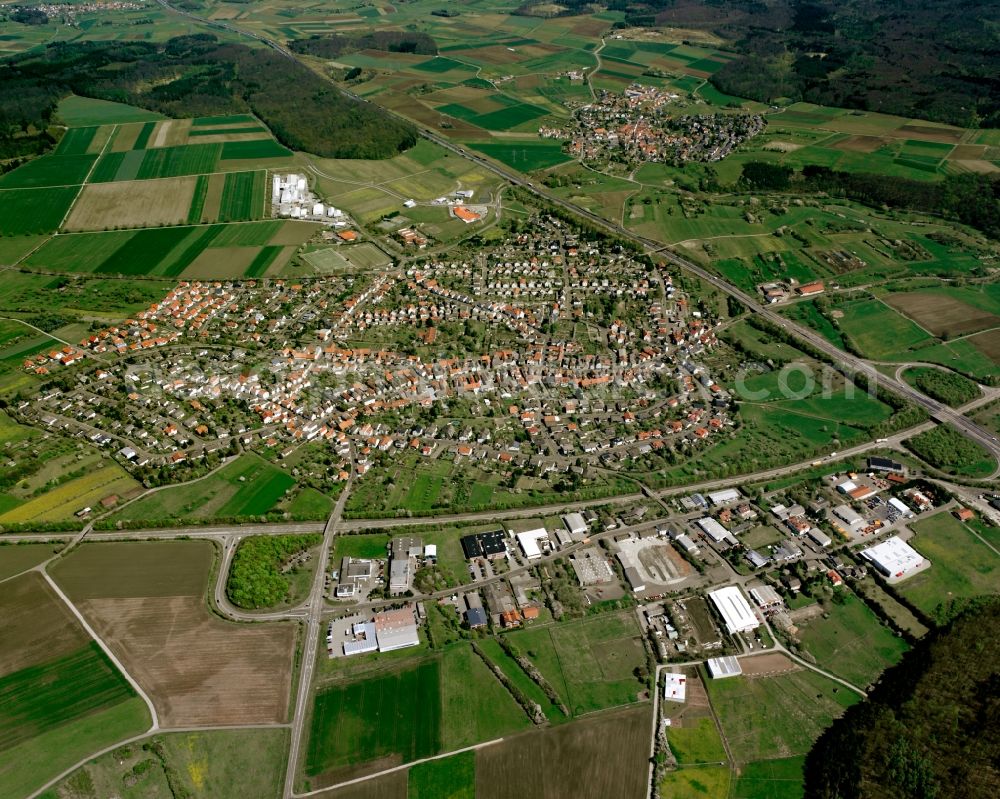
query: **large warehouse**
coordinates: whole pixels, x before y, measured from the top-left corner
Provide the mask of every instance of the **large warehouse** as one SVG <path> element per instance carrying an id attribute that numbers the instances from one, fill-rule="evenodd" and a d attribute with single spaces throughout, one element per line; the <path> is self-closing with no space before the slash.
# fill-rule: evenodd
<path id="1" fill-rule="evenodd" d="M 738 588 L 734 586 L 728 586 L 709 593 L 709 597 L 723 618 L 729 634 L 752 631 L 760 626 L 760 622 L 746 599 Z"/>
<path id="2" fill-rule="evenodd" d="M 883 574 L 892 580 L 899 580 L 918 570 L 925 562 L 924 557 L 897 536 L 892 536 L 882 543 L 860 551 L 861 556 L 870 562 Z"/>

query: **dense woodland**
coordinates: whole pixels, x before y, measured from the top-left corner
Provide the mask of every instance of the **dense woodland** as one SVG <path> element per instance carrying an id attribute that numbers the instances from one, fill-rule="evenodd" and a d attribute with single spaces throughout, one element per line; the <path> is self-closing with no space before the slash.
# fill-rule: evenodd
<path id="1" fill-rule="evenodd" d="M 304 567 L 305 563 L 296 561 L 297 557 L 322 541 L 322 536 L 313 534 L 277 536 L 256 536 L 247 538 L 241 542 L 234 557 L 227 585 L 227 594 L 232 602 L 240 607 L 253 609 L 273 606 L 285 601 L 288 595 L 293 571 Z"/>
<path id="2" fill-rule="evenodd" d="M 399 31 L 375 31 L 368 33 L 353 35 L 344 35 L 336 34 L 321 36 L 315 36 L 305 39 L 291 41 L 288 46 L 295 52 L 325 58 L 336 58 L 345 54 L 365 50 L 371 50 L 422 55 L 437 55 L 438 49 L 435 41 L 429 34 Z"/>
<path id="3" fill-rule="evenodd" d="M 87 42 L 57 43 L 6 63 L 0 70 L 0 149 L 6 145 L 9 158 L 19 155 L 16 131 L 42 129 L 51 121 L 57 101 L 70 92 L 135 105 L 176 117 L 197 116 L 252 111 L 265 122 L 280 141 L 288 147 L 326 157 L 349 158 L 388 158 L 416 143 L 416 129 L 369 104 L 350 99 L 302 65 L 268 49 L 221 43 L 210 33 L 175 38 L 161 44 L 142 42 Z"/>
<path id="4" fill-rule="evenodd" d="M 967 126 L 1000 127 L 1000 48 L 996 32 L 1000 23 L 1000 5 L 993 0 L 773 0 L 606 0 L 608 9 L 625 12 L 623 27 L 667 26 L 712 32 L 727 41 L 741 56 L 710 78 L 722 92 L 766 102 L 782 99 L 804 100 L 825 105 L 877 111 Z M 557 7 L 543 0 L 530 0 L 515 12 L 539 17 L 589 13 L 593 6 L 589 0 L 561 0 Z"/>
<path id="5" fill-rule="evenodd" d="M 709 30 L 734 43 L 743 56 L 713 75 L 712 82 L 724 92 L 767 102 L 783 98 L 904 115 L 967 126 L 1000 127 L 1000 49 L 996 33 L 1000 20 L 1000 5 L 993 0 L 778 0 L 766 4 L 756 0 L 652 0 L 644 4 L 626 3 L 630 8 L 646 6 L 657 24 Z"/>
<path id="6" fill-rule="evenodd" d="M 936 184 L 883 174 L 837 171 L 824 166 L 807 165 L 799 173 L 787 166 L 765 162 L 749 162 L 743 166 L 740 182 L 742 188 L 758 191 L 791 191 L 797 193 L 820 192 L 848 198 L 872 206 L 887 206 L 941 215 L 972 226 L 995 238 L 1000 238 L 1000 179 L 993 176 L 971 174 L 951 175 Z"/>
<path id="7" fill-rule="evenodd" d="M 821 799 L 994 799 L 1000 776 L 1000 597 L 992 596 L 971 601 L 947 627 L 918 642 L 900 664 L 886 672 L 867 700 L 852 707 L 821 736 L 806 760 L 806 797 Z"/>

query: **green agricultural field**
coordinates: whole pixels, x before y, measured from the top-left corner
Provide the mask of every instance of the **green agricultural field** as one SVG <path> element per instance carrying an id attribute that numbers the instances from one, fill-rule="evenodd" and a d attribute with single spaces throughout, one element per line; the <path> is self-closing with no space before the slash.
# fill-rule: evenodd
<path id="1" fill-rule="evenodd" d="M 60 155 L 65 156 L 86 154 L 91 143 L 98 129 L 97 127 L 86 127 L 68 129 L 54 151 L 54 155 Z"/>
<path id="2" fill-rule="evenodd" d="M 219 210 L 219 221 L 224 222 L 249 220 L 260 218 L 263 213 L 265 172 L 261 171 L 235 172 L 226 174 Z"/>
<path id="3" fill-rule="evenodd" d="M 861 699 L 858 695 L 811 671 L 801 670 L 777 676 L 749 678 L 739 677 L 722 680 L 706 680 L 711 701 L 730 749 L 738 763 L 805 754 L 822 731 L 848 707 Z"/>
<path id="4" fill-rule="evenodd" d="M 72 653 L 42 664 L 26 668 L 0 678 L 0 751 L 5 751 L 55 728 L 121 703 L 136 695 L 130 685 L 118 672 L 99 646 L 93 642 Z"/>
<path id="5" fill-rule="evenodd" d="M 417 765 L 408 771 L 408 799 L 475 799 L 475 752 L 466 752 L 454 756 Z"/>
<path id="6" fill-rule="evenodd" d="M 933 618 L 940 617 L 938 611 L 939 605 L 985 593 L 1000 592 L 1000 557 L 973 533 L 979 531 L 981 523 L 965 525 L 946 512 L 939 512 L 910 525 L 916 535 L 909 543 L 921 554 L 931 562 L 930 568 L 898 584 L 896 588 L 904 597 Z"/>
<path id="7" fill-rule="evenodd" d="M 633 674 L 635 667 L 645 664 L 645 651 L 632 614 L 606 614 L 558 625 L 518 631 L 509 634 L 511 642 L 535 664 L 575 715 L 635 702 L 642 687 Z"/>
<path id="8" fill-rule="evenodd" d="M 208 192 L 209 184 L 209 176 L 200 174 L 197 178 L 191 204 L 188 213 L 187 222 L 191 224 L 198 224 L 202 219 Z"/>
<path id="9" fill-rule="evenodd" d="M 204 174 L 213 171 L 220 155 L 220 144 L 192 144 L 146 150 L 136 177 L 141 180 L 145 179 Z"/>
<path id="10" fill-rule="evenodd" d="M 222 144 L 220 157 L 222 161 L 235 160 L 265 159 L 291 157 L 293 153 L 272 139 L 262 139 L 249 141 L 227 142 Z"/>
<path id="11" fill-rule="evenodd" d="M 275 245 L 262 247 L 247 267 L 244 273 L 244 277 L 259 277 L 264 275 L 284 249 L 282 246 Z"/>
<path id="12" fill-rule="evenodd" d="M 340 560 L 345 557 L 364 559 L 371 559 L 386 558 L 389 538 L 386 534 L 341 534 L 336 537 L 334 544 L 333 562 L 338 565 Z"/>
<path id="13" fill-rule="evenodd" d="M 462 642 L 448 647 L 443 654 L 440 667 L 442 704 L 440 740 L 441 750 L 448 751 L 508 735 L 531 727 L 531 723 L 524 712 L 467 643 Z"/>
<path id="14" fill-rule="evenodd" d="M 95 752 L 142 733 L 149 728 L 150 718 L 146 704 L 138 697 L 133 697 L 102 711 L 84 715 L 71 722 L 51 729 L 12 748 L 0 751 L 0 795 L 14 797 L 27 796 L 68 768 Z"/>
<path id="15" fill-rule="evenodd" d="M 440 750 L 441 734 L 440 679 L 438 662 L 432 661 L 394 672 L 374 675 L 359 682 L 321 688 L 315 698 L 305 766 L 306 775 L 341 774 L 366 762 L 388 757 L 398 758 L 406 762 L 433 755 Z M 371 722 L 377 714 L 378 724 Z"/>
<path id="16" fill-rule="evenodd" d="M 151 111 L 115 102 L 72 95 L 62 100 L 58 105 L 57 116 L 70 127 L 112 124 L 123 124 L 163 119 L 162 115 Z"/>
<path id="17" fill-rule="evenodd" d="M 20 167 L 0 177 L 0 189 L 27 188 L 37 188 L 57 186 L 77 186 L 83 183 L 96 159 L 94 155 L 78 154 L 76 155 L 46 155 L 32 160 Z"/>
<path id="18" fill-rule="evenodd" d="M 531 172 L 535 170 L 544 169 L 570 161 L 571 157 L 564 153 L 560 143 L 551 141 L 526 140 L 520 141 L 469 142 L 468 146 L 506 165 L 523 172 Z"/>
<path id="19" fill-rule="evenodd" d="M 131 148 L 133 150 L 144 150 L 147 146 L 151 135 L 157 123 L 150 120 L 142 125 Z"/>
<path id="20" fill-rule="evenodd" d="M 17 235 L 48 233 L 57 230 L 79 191 L 80 186 L 68 186 L 37 189 L 22 189 L 0 190 L 0 235 Z"/>
<path id="21" fill-rule="evenodd" d="M 78 547 L 51 567 L 51 573 L 72 601 L 113 598 L 200 596 L 204 593 L 214 561 L 215 546 L 207 541 L 126 541 L 122 542 L 90 542 Z"/>
<path id="22" fill-rule="evenodd" d="M 824 604 L 824 616 L 810 619 L 800 625 L 798 635 L 803 650 L 811 654 L 825 669 L 862 688 L 875 681 L 884 670 L 898 662 L 908 648 L 905 642 L 886 627 L 862 601 L 852 594 L 841 592 L 842 601 L 832 601 Z"/>
<path id="23" fill-rule="evenodd" d="M 151 494 L 124 508 L 113 517 L 113 521 L 120 521 L 133 525 L 139 524 L 175 526 L 181 520 L 202 521 L 212 519 L 237 519 L 268 514 L 295 483 L 292 477 L 255 455 L 245 454 L 204 479 L 187 485 L 168 488 Z"/>
<path id="24" fill-rule="evenodd" d="M 0 544 L 0 580 L 4 580 L 32 568 L 36 565 L 50 558 L 62 548 L 63 543 L 9 544 Z"/>
<path id="25" fill-rule="evenodd" d="M 685 719 L 682 726 L 671 726 L 667 733 L 667 737 L 670 748 L 677 760 L 682 765 L 721 762 L 727 758 L 720 735 L 713 718 L 705 716 L 692 720 Z"/>
<path id="26" fill-rule="evenodd" d="M 803 795 L 803 778 L 804 756 L 789 757 L 754 762 L 743 765 L 730 795 L 730 799 L 801 799 Z"/>

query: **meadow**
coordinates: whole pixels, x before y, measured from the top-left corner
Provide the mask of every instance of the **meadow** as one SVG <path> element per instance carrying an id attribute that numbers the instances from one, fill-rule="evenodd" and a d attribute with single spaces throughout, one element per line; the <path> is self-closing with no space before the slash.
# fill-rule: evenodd
<path id="1" fill-rule="evenodd" d="M 122 785 L 138 777 L 131 793 L 125 793 L 124 797 L 141 794 L 146 799 L 172 799 L 171 787 L 194 799 L 235 799 L 246 796 L 277 796 L 280 792 L 289 735 L 283 730 L 258 729 L 157 734 L 144 741 L 124 746 L 90 762 L 68 777 L 43 796 L 54 798 L 71 795 L 82 786 L 92 786 L 94 796 L 120 794 Z"/>
<path id="2" fill-rule="evenodd" d="M 860 700 L 857 695 L 808 670 L 800 670 L 778 676 L 749 678 L 739 677 L 723 680 L 706 680 L 712 705 L 734 758 L 740 764 L 773 758 L 805 754 L 822 731 L 849 706 Z"/>
<path id="3" fill-rule="evenodd" d="M 666 774 L 659 784 L 661 795 L 671 797 L 671 799 L 704 799 L 704 797 L 729 797 L 732 776 L 729 766 L 714 765 L 712 766 L 698 766 L 682 767 Z"/>
<path id="4" fill-rule="evenodd" d="M 668 730 L 667 737 L 670 748 L 679 764 L 684 765 L 704 764 L 710 762 L 722 762 L 727 758 L 720 735 L 713 718 L 708 715 L 696 719 L 691 725 L 686 718 L 682 726 L 673 726 Z"/>
<path id="5" fill-rule="evenodd" d="M 897 663 L 908 648 L 905 642 L 885 626 L 864 603 L 854 595 L 843 593 L 843 602 L 830 602 L 824 605 L 824 615 L 800 624 L 798 636 L 803 650 L 811 654 L 824 668 L 850 682 L 863 688 L 875 681 L 885 669 Z"/>
<path id="6" fill-rule="evenodd" d="M 975 522 L 968 526 L 960 522 L 947 512 L 938 513 L 910 524 L 915 536 L 909 543 L 921 554 L 931 562 L 930 568 L 898 584 L 895 589 L 906 599 L 932 618 L 937 618 L 938 605 L 984 593 L 997 591 L 1000 586 L 1000 557 L 969 530 L 979 530 Z"/>
<path id="7" fill-rule="evenodd" d="M 475 752 L 466 752 L 454 756 L 417 765 L 410 769 L 407 774 L 408 786 L 407 799 L 475 799 Z"/>
<path id="8" fill-rule="evenodd" d="M 740 775 L 736 779 L 730 795 L 731 799 L 800 799 L 803 795 L 803 778 L 804 756 L 786 757 L 748 763 L 742 766 Z"/>
<path id="9" fill-rule="evenodd" d="M 15 524 L 59 522 L 73 519 L 75 513 L 85 507 L 96 506 L 102 498 L 112 495 L 126 495 L 136 490 L 139 484 L 114 462 L 98 464 L 93 470 L 59 483 L 50 489 L 42 491 L 39 495 L 28 498 L 0 514 L 0 524 Z"/>
<path id="10" fill-rule="evenodd" d="M 509 634 L 511 642 L 538 667 L 574 715 L 636 702 L 642 687 L 633 674 L 635 667 L 645 664 L 645 653 L 634 619 L 630 613 L 613 614 L 609 613 L 572 622 L 517 631 Z"/>

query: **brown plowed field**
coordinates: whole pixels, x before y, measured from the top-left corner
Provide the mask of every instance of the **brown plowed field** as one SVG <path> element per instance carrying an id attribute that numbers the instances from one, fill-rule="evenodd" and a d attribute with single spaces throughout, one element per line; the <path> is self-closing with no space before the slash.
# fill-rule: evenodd
<path id="1" fill-rule="evenodd" d="M 52 575 L 152 700 L 165 727 L 280 722 L 287 720 L 296 627 L 291 623 L 232 624 L 211 614 L 205 600 L 214 557 L 214 545 L 204 541 L 163 542 L 108 542 L 83 544 L 55 565 Z"/>
<path id="2" fill-rule="evenodd" d="M 81 648 L 89 639 L 72 614 L 39 573 L 32 572 L 6 582 L 0 588 L 0 660 L 0 677 L 62 656 Z"/>
<path id="3" fill-rule="evenodd" d="M 647 704 L 621 712 L 603 713 L 557 727 L 530 732 L 510 738 L 501 743 L 478 750 L 476 756 L 476 799 L 569 799 L 640 799 L 646 796 L 647 764 L 650 743 L 651 705 Z"/>
<path id="4" fill-rule="evenodd" d="M 950 296 L 933 292 L 907 292 L 886 297 L 886 302 L 894 308 L 915 320 L 919 325 L 938 337 L 951 338 L 983 330 L 1000 325 L 1000 317 L 972 306 Z"/>
<path id="5" fill-rule="evenodd" d="M 762 676 L 770 676 L 791 671 L 797 671 L 800 667 L 783 654 L 779 653 L 768 654 L 741 658 L 739 662 L 744 675 L 749 677 Z"/>
<path id="6" fill-rule="evenodd" d="M 291 624 L 233 624 L 210 616 L 202 597 L 146 597 L 85 600 L 77 606 L 152 699 L 162 724 L 169 727 L 284 722 L 287 716 L 295 630 Z"/>

